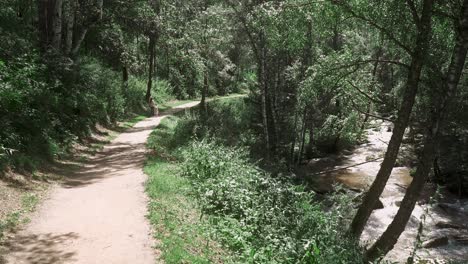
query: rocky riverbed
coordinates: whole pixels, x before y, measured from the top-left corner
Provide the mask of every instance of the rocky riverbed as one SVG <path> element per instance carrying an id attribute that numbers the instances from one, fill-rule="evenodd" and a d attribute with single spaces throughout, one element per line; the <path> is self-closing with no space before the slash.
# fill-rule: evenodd
<path id="1" fill-rule="evenodd" d="M 428 184 L 425 189 L 403 233 L 392 251 L 386 256 L 386 260 L 399 263 L 405 263 L 410 255 L 416 250 L 416 260 L 430 261 L 422 263 L 446 263 L 453 260 L 468 264 L 468 199 L 459 199 L 453 194 L 443 189 L 436 192 L 435 184 Z M 392 133 L 390 123 L 377 121 L 371 124 L 373 128 L 367 130 L 367 141 L 351 151 L 346 151 L 342 154 L 323 158 L 310 160 L 301 170 L 315 191 L 325 194 L 332 192 L 336 184 L 341 184 L 352 191 L 358 197 L 369 187 L 378 171 Z M 390 223 L 398 210 L 407 188 L 412 180 L 409 167 L 403 166 L 401 160 L 394 169 L 383 193 L 380 198 L 379 205 L 372 214 L 361 238 L 363 245 L 371 245 L 383 232 Z M 421 219 L 423 227 L 420 243 L 416 242 Z M 403 146 L 401 158 L 411 152 L 410 146 Z M 437 192 L 441 197 L 431 202 L 431 198 L 435 198 Z"/>

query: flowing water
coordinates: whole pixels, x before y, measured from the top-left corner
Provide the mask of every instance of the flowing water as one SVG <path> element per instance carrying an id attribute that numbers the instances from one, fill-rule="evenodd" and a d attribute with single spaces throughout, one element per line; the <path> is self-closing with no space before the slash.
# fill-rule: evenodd
<path id="1" fill-rule="evenodd" d="M 461 200 L 448 193 L 436 204 L 427 204 L 434 192 L 426 188 L 414 210 L 404 232 L 391 252 L 386 256 L 386 260 L 396 263 L 405 263 L 415 247 L 417 232 L 421 217 L 426 216 L 422 237 L 423 241 L 438 238 L 449 241 L 440 246 L 432 248 L 422 248 L 417 251 L 417 259 L 432 260 L 425 263 L 444 263 L 447 259 L 458 260 L 468 264 L 468 240 L 463 240 L 468 237 L 468 200 Z M 368 188 L 374 179 L 380 167 L 381 162 L 391 136 L 391 124 L 386 122 L 376 122 L 372 124 L 374 128 L 367 131 L 368 137 L 367 142 L 344 154 L 318 159 L 311 160 L 302 170 L 306 171 L 306 178 L 318 193 L 327 193 L 333 191 L 335 184 L 341 184 L 354 191 L 360 193 Z M 379 237 L 390 223 L 398 210 L 407 188 L 412 180 L 409 167 L 395 167 L 380 198 L 384 208 L 374 210 L 361 238 L 362 245 L 370 245 Z M 456 225 L 451 228 L 444 228 L 436 227 L 437 223 L 450 223 Z"/>

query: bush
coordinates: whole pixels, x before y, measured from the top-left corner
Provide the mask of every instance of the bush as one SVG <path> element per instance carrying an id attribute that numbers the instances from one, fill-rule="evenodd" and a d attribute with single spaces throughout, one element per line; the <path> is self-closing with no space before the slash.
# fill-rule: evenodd
<path id="1" fill-rule="evenodd" d="M 330 210 L 325 213 L 320 203 L 314 202 L 312 193 L 304 191 L 302 187 L 290 184 L 286 179 L 274 178 L 254 166 L 248 162 L 246 152 L 239 149 L 231 149 L 209 141 L 202 141 L 193 143 L 183 150 L 182 175 L 189 179 L 193 188 L 193 194 L 199 203 L 203 213 L 209 216 L 209 220 L 215 227 L 217 236 L 228 246 L 233 250 L 239 253 L 243 262 L 266 263 L 362 263 L 362 253 L 357 243 L 344 235 L 342 210 Z"/>
<path id="2" fill-rule="evenodd" d="M 15 150 L 14 155 L 2 156 L 0 163 L 2 167 L 11 165 L 20 170 L 35 170 L 40 159 L 52 160 L 66 151 L 74 140 L 88 136 L 96 123 L 111 124 L 125 115 L 126 101 L 117 73 L 101 64 L 98 60 L 84 57 L 79 64 L 74 64 L 62 58 L 48 58 L 57 64 L 46 65 L 41 62 L 38 55 L 32 55 L 16 58 L 5 63 L 0 60 L 0 146 Z M 143 95 L 140 100 L 145 100 Z"/>

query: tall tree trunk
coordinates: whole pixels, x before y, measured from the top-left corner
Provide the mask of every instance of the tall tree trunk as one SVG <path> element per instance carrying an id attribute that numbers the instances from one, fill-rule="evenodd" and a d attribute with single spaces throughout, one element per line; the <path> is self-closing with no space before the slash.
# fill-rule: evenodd
<path id="1" fill-rule="evenodd" d="M 124 87 L 127 87 L 129 78 L 129 74 L 127 65 L 123 65 L 122 70 L 122 81 L 124 85 Z"/>
<path id="2" fill-rule="evenodd" d="M 270 161 L 271 147 L 271 140 L 269 132 L 269 126 L 267 108 L 267 104 L 268 94 L 267 96 L 268 89 L 266 75 L 266 61 L 267 51 L 265 45 L 265 37 L 263 32 L 261 32 L 260 37 L 260 43 L 258 46 L 260 50 L 260 56 L 258 59 L 258 78 L 260 79 L 261 97 L 261 104 L 262 120 L 265 140 L 266 146 L 266 159 Z"/>
<path id="3" fill-rule="evenodd" d="M 94 5 L 92 10 L 94 11 L 90 14 L 84 14 L 89 16 L 85 18 L 85 20 L 81 25 L 77 27 L 79 29 L 73 33 L 75 33 L 75 35 L 73 41 L 73 46 L 70 55 L 73 57 L 77 55 L 84 40 L 90 28 L 101 20 L 103 15 L 103 0 L 97 0 Z M 80 12 L 89 12 L 89 10 L 80 10 Z"/>
<path id="4" fill-rule="evenodd" d="M 311 159 L 314 153 L 314 127 L 313 116 L 311 113 L 309 114 L 308 123 L 309 137 L 309 141 L 306 148 L 306 157 Z"/>
<path id="5" fill-rule="evenodd" d="M 73 47 L 71 53 L 71 54 L 73 57 L 77 55 L 82 44 L 85 38 L 88 31 L 88 28 L 82 27 L 81 26 L 79 30 L 77 33 L 73 43 Z"/>
<path id="6" fill-rule="evenodd" d="M 204 78 L 202 92 L 202 96 L 200 104 L 200 109 L 203 123 L 204 122 L 205 122 L 207 114 L 207 108 L 206 99 L 208 91 L 209 86 L 208 73 L 206 66 L 205 67 L 204 74 Z"/>
<path id="7" fill-rule="evenodd" d="M 290 148 L 290 163 L 291 165 L 295 164 L 295 156 L 296 140 L 298 131 L 298 127 L 299 114 L 297 109 L 295 109 L 294 114 L 294 126 L 292 140 Z"/>
<path id="8" fill-rule="evenodd" d="M 418 89 L 420 77 L 425 58 L 427 54 L 431 33 L 431 22 L 434 0 L 424 0 L 422 13 L 420 23 L 418 26 L 418 31 L 415 48 L 412 54 L 411 63 L 405 88 L 403 95 L 403 100 L 398 112 L 398 117 L 395 123 L 394 130 L 387 149 L 385 156 L 375 180 L 366 194 L 352 222 L 350 230 L 351 234 L 359 238 L 375 206 L 376 202 L 383 191 L 395 164 L 405 130 L 408 124 Z"/>
<path id="9" fill-rule="evenodd" d="M 301 137 L 299 153 L 297 161 L 297 166 L 302 160 L 302 159 L 304 152 L 305 142 L 307 126 L 307 117 L 308 113 L 307 108 L 304 108 L 304 114 L 303 112 L 302 122 Z"/>
<path id="10" fill-rule="evenodd" d="M 62 7 L 63 1 L 61 0 L 55 0 L 53 16 L 53 20 L 52 25 L 53 23 L 52 30 L 53 28 L 52 35 L 52 46 L 56 51 L 60 51 L 61 46 L 62 34 Z"/>
<path id="11" fill-rule="evenodd" d="M 39 0 L 37 1 L 38 7 L 38 26 L 39 36 L 40 46 L 42 51 L 46 51 L 47 50 L 50 43 L 50 42 L 51 12 L 50 8 L 52 0 Z"/>
<path id="12" fill-rule="evenodd" d="M 149 51 L 148 60 L 149 64 L 148 69 L 148 74 L 147 89 L 145 98 L 148 103 L 150 103 L 152 86 L 153 82 L 154 58 L 155 60 L 155 37 L 154 35 L 150 35 L 149 39 L 148 50 Z"/>
<path id="13" fill-rule="evenodd" d="M 63 16 L 65 19 L 65 28 L 66 28 L 63 49 L 64 54 L 69 55 L 72 49 L 73 42 L 73 38 L 75 17 L 75 8 L 74 1 L 76 0 L 65 0 L 64 5 Z"/>
<path id="14" fill-rule="evenodd" d="M 392 249 L 403 231 L 409 219 L 430 172 L 435 158 L 435 146 L 437 145 L 440 132 L 441 123 L 444 119 L 445 111 L 450 100 L 455 96 L 465 63 L 468 50 L 468 0 L 464 0 L 456 44 L 453 50 L 451 63 L 446 76 L 448 80 L 440 97 L 435 98 L 434 107 L 425 136 L 423 152 L 418 164 L 415 176 L 407 191 L 395 218 L 375 244 L 367 251 L 366 258 L 370 261 L 374 260 L 382 254 L 383 256 Z"/>

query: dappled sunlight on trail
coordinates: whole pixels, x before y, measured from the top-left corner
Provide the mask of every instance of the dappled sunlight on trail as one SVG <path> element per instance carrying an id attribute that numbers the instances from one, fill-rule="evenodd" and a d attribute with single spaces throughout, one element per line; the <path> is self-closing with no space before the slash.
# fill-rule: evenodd
<path id="1" fill-rule="evenodd" d="M 65 263 L 81 263 L 85 264 L 100 263 L 143 263 L 153 264 L 158 258 L 150 227 L 145 217 L 147 200 L 143 190 L 146 177 L 142 170 L 147 150 L 145 144 L 149 135 L 164 117 L 189 107 L 195 106 L 198 102 L 193 102 L 171 109 L 160 116 L 146 119 L 138 123 L 132 128 L 121 134 L 114 140 L 81 166 L 67 173 L 62 184 L 52 190 L 50 196 L 38 210 L 30 223 L 7 241 L 3 247 L 6 252 L 4 262 L 13 264 L 30 263 L 38 264 Z"/>

